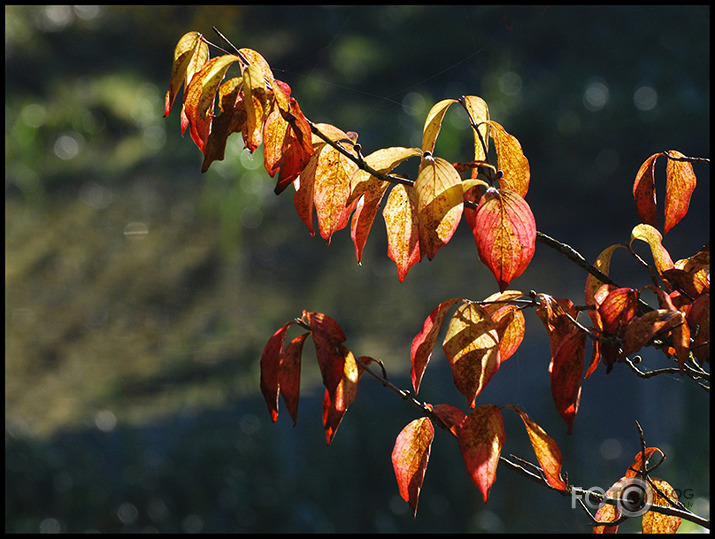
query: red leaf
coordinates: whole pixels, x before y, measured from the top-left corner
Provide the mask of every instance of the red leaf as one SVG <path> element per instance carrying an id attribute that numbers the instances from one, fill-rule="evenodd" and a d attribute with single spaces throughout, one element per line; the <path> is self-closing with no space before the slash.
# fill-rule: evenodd
<path id="1" fill-rule="evenodd" d="M 484 300 L 483 306 L 485 310 L 491 317 L 495 324 L 499 338 L 500 356 L 500 363 L 502 363 L 514 354 L 523 340 L 525 329 L 525 320 L 522 311 L 515 305 L 494 303 L 489 305 L 487 302 L 492 302 L 505 301 L 511 299 L 516 299 L 523 296 L 522 292 L 516 291 L 505 291 L 505 292 L 493 294 Z"/>
<path id="2" fill-rule="evenodd" d="M 356 256 L 359 264 L 361 261 L 363 250 L 378 210 L 380 207 L 380 203 L 385 191 L 386 185 L 384 188 L 366 193 L 358 199 L 352 219 L 351 224 L 351 235 L 356 251 Z"/>
<path id="3" fill-rule="evenodd" d="M 421 332 L 414 338 L 411 348 L 411 357 L 412 361 L 411 378 L 416 395 L 419 391 L 422 377 L 431 357 L 438 335 L 443 320 L 448 310 L 456 303 L 463 300 L 459 298 L 452 298 L 441 303 L 437 306 L 424 322 Z"/>
<path id="4" fill-rule="evenodd" d="M 667 180 L 666 185 L 664 234 L 666 233 L 682 219 L 687 213 L 691 196 L 696 186 L 696 178 L 693 169 L 692 164 L 686 161 L 680 161 L 668 159 L 666 171 Z M 677 151 L 672 150 L 667 153 L 673 157 L 685 157 L 683 154 Z"/>
<path id="5" fill-rule="evenodd" d="M 455 437 L 458 437 L 459 429 L 463 423 L 467 416 L 462 411 L 451 405 L 445 404 L 440 404 L 433 407 L 432 411 L 449 429 Z"/>
<path id="6" fill-rule="evenodd" d="M 338 347 L 347 339 L 336 321 L 325 314 L 304 311 L 303 316 L 312 331 L 312 336 L 316 351 L 317 358 L 322 377 L 323 384 L 328 392 L 331 400 L 335 399 L 335 393 L 344 373 L 345 358 Z"/>
<path id="7" fill-rule="evenodd" d="M 529 206 L 521 196 L 511 190 L 489 188 L 481 198 L 475 217 L 473 231 L 480 259 L 490 270 L 496 278 L 502 292 L 506 289 L 511 280 L 521 275 L 531 261 L 535 250 L 536 230 L 535 220 Z"/>
<path id="8" fill-rule="evenodd" d="M 275 332 L 265 345 L 260 361 L 260 388 L 266 402 L 273 421 L 277 421 L 278 415 L 278 405 L 281 357 L 283 352 L 283 345 L 288 328 L 296 322 L 292 321 L 285 324 Z"/>
<path id="9" fill-rule="evenodd" d="M 354 401 L 357 391 L 357 385 L 360 375 L 357 362 L 349 349 L 341 344 L 338 347 L 338 353 L 343 357 L 343 370 L 342 377 L 337 386 L 333 398 L 326 388 L 323 404 L 324 408 L 323 413 L 323 420 L 326 436 L 327 444 L 330 445 L 342 419 L 350 404 Z"/>
<path id="10" fill-rule="evenodd" d="M 642 223 L 650 225 L 656 229 L 658 224 L 656 200 L 654 166 L 657 159 L 662 154 L 658 153 L 651 156 L 642 164 L 636 176 L 633 188 L 633 194 L 635 201 L 637 212 Z"/>
<path id="11" fill-rule="evenodd" d="M 559 340 L 553 353 L 549 369 L 552 394 L 556 408 L 568 426 L 568 433 L 572 433 L 573 423 L 578 410 L 581 392 L 581 385 L 585 360 L 585 351 L 586 333 L 575 327 L 572 331 Z"/>
<path id="12" fill-rule="evenodd" d="M 568 487 L 561 477 L 562 457 L 560 450 L 552 438 L 545 432 L 543 428 L 530 419 L 526 413 L 517 407 L 512 405 L 507 405 L 519 414 L 526 428 L 531 443 L 540 465 L 549 484 L 556 489 L 563 491 Z"/>
<path id="13" fill-rule="evenodd" d="M 434 436 L 434 428 L 429 418 L 424 417 L 415 420 L 410 423 L 401 431 L 396 440 L 392 454 L 392 462 L 401 497 L 409 504 L 416 516 L 418 501 L 430 455 L 431 447 Z"/>
<path id="14" fill-rule="evenodd" d="M 485 502 L 488 498 L 489 492 L 495 480 L 498 462 L 505 438 L 503 419 L 498 407 L 494 405 L 481 405 L 469 414 L 459 429 L 458 440 L 468 473 L 481 492 Z"/>
<path id="15" fill-rule="evenodd" d="M 470 408 L 474 408 L 477 396 L 484 388 L 500 366 L 499 341 L 496 326 L 487 312 L 479 305 L 475 303 L 467 303 L 458 307 L 450 322 L 443 344 L 443 348 L 452 368 L 454 383 L 457 388 L 467 399 Z"/>
<path id="16" fill-rule="evenodd" d="M 289 413 L 293 419 L 294 425 L 297 423 L 297 414 L 299 401 L 300 387 L 301 360 L 303 345 L 305 340 L 309 333 L 306 333 L 294 338 L 284 350 L 280 360 L 279 385 L 279 389 Z"/>
<path id="17" fill-rule="evenodd" d="M 643 468 L 643 460 L 642 451 L 639 451 L 636 455 L 633 463 L 626 472 L 625 476 L 626 478 L 633 477 L 642 477 L 641 472 Z M 656 451 L 660 453 L 661 459 L 665 457 L 664 453 L 660 449 L 656 447 L 646 448 L 645 455 L 646 453 L 646 468 L 652 456 Z"/>

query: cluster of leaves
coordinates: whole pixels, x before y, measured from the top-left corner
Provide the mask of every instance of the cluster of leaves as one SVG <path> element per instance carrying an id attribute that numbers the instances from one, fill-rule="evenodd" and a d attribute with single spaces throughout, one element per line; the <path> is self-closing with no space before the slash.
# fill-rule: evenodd
<path id="1" fill-rule="evenodd" d="M 664 233 L 684 217 L 696 182 L 692 166 L 682 154 L 673 151 L 649 157 L 637 175 L 633 192 L 642 223 L 633 229 L 629 245 L 614 245 L 603 251 L 589 271 L 585 287 L 585 307 L 578 307 L 569 299 L 508 289 L 510 282 L 528 268 L 539 233 L 526 198 L 530 179 L 529 165 L 518 140 L 490 118 L 487 104 L 477 96 L 443 100 L 432 107 L 425 121 L 421 148 L 389 147 L 364 156 L 357 135 L 328 124 L 313 124 L 303 114 L 288 85 L 276 79 L 264 57 L 250 49 L 240 49 L 209 59 L 208 42 L 196 31 L 183 36 L 176 47 L 165 112 L 168 116 L 181 87 L 185 85 L 181 115 L 182 132 L 189 128 L 192 139 L 204 155 L 203 170 L 224 157 L 227 136 L 240 132 L 250 153 L 262 144 L 267 174 L 277 178 L 276 195 L 293 185 L 295 209 L 313 236 L 315 211 L 321 236 L 329 243 L 334 233 L 349 226 L 359 261 L 380 206 L 387 230 L 388 256 L 396 263 L 399 281 L 404 281 L 410 268 L 425 257 L 431 260 L 452 237 L 463 216 L 473 233 L 479 258 L 495 277 L 500 291 L 482 301 L 454 298 L 441 302 L 426 319 L 411 348 L 413 390 L 416 396 L 445 318 L 454 307 L 442 345 L 458 390 L 466 397 L 469 415 L 448 404 L 420 404 L 425 416 L 408 424 L 397 437 L 392 458 L 400 492 L 415 513 L 434 434 L 434 423 L 457 437 L 468 472 L 486 500 L 495 477 L 505 436 L 500 409 L 510 408 L 521 416 L 539 463 L 538 470 L 545 484 L 563 494 L 570 488 L 561 476 L 561 454 L 555 442 L 521 410 L 511 405 L 476 405 L 477 397 L 500 367 L 520 346 L 526 329 L 522 309 L 534 307 L 550 335 L 551 359 L 548 369 L 554 402 L 570 433 L 579 405 L 588 337 L 593 343 L 587 379 L 602 361 L 608 371 L 646 346 L 657 346 L 676 359 L 679 372 L 696 378 L 703 373 L 700 363 L 709 360 L 709 247 L 691 257 L 673 263 L 657 227 L 654 166 L 659 156 L 668 158 Z M 277 420 L 280 394 L 294 422 L 297 418 L 302 351 L 306 338 L 311 335 L 325 390 L 323 420 L 328 445 L 357 393 L 358 380 L 365 371 L 388 382 L 369 368 L 375 359 L 355 356 L 345 345 L 346 337 L 336 321 L 324 314 L 304 311 L 301 317 L 286 323 L 268 340 L 261 358 L 261 388 L 273 421 Z M 452 164 L 434 153 L 444 116 L 453 104 L 460 104 L 472 129 L 475 150 L 466 162 Z M 608 276 L 612 254 L 619 248 L 624 248 L 650 269 L 654 284 L 641 290 L 619 287 Z M 636 239 L 650 245 L 655 267 L 648 266 L 632 249 Z M 412 158 L 418 159 L 416 179 L 393 171 Z M 651 308 L 640 298 L 647 290 L 656 294 L 658 309 Z M 588 328 L 577 320 L 580 310 L 587 310 L 592 324 Z M 289 328 L 294 325 L 305 331 L 285 344 Z M 232 64 L 240 68 L 240 76 L 223 80 Z"/>

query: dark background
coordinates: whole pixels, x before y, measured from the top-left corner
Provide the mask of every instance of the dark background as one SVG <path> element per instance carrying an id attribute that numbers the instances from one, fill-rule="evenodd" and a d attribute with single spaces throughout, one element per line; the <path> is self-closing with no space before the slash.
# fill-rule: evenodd
<path id="1" fill-rule="evenodd" d="M 306 352 L 298 426 L 294 428 L 285 410 L 273 426 L 258 390 L 258 359 L 269 335 L 304 309 L 325 312 L 341 323 L 353 352 L 382 359 L 393 383 L 409 388 L 409 345 L 432 308 L 450 296 L 482 299 L 496 291 L 494 279 L 478 260 L 470 232 L 463 227 L 433 261 L 415 265 L 403 284 L 385 253 L 384 227 L 378 219 L 359 267 L 347 231 L 336 234 L 328 248 L 319 237 L 311 238 L 295 213 L 289 193 L 275 198 L 259 150 L 252 157 L 233 136 L 225 159 L 201 175 L 201 155 L 187 136 L 180 137 L 177 108 L 168 119 L 161 118 L 174 45 L 186 31 L 197 30 L 216 42 L 214 24 L 238 46 L 256 49 L 268 60 L 276 77 L 289 83 L 308 118 L 358 132 L 365 154 L 385 146 L 418 146 L 428 108 L 441 99 L 477 94 L 488 101 L 492 117 L 518 138 L 531 165 L 530 203 L 539 230 L 573 246 L 590 261 L 613 243 L 626 243 L 637 219 L 630 189 L 641 162 L 656 152 L 675 148 L 687 155 L 709 157 L 709 7 L 543 7 L 314 6 L 144 7 L 6 6 L 6 347 L 6 531 L 315 532 L 518 532 L 589 531 L 588 520 L 565 499 L 501 467 L 487 505 L 467 476 L 455 441 L 438 431 L 415 520 L 398 494 L 389 458 L 396 435 L 417 413 L 371 379 L 365 379 L 330 448 L 325 446 L 317 368 Z M 686 494 L 685 503 L 702 516 L 709 513 L 709 398 L 694 382 L 676 376 L 642 380 L 618 366 L 607 377 L 601 369 L 584 383 L 581 407 L 571 437 L 552 405 L 548 379 L 548 344 L 541 322 L 528 311 L 526 340 L 516 355 L 504 363 L 477 403 L 514 404 L 526 410 L 560 444 L 570 483 L 607 488 L 621 476 L 639 449 L 635 420 L 643 425 L 647 441 L 669 455 L 659 474 Z M 582 301 L 585 274 L 562 257 L 539 244 L 532 265 L 510 286 Z M 709 166 L 695 165 L 698 183 L 688 216 L 663 240 L 674 260 L 690 256 L 709 239 Z M 438 345 L 423 382 L 420 399 L 465 408 Z M 456 108 L 447 114 L 436 153 L 456 162 L 470 155 L 471 134 Z M 505 409 L 506 453 L 534 460 L 521 421 Z M 636 265 L 620 251 L 613 259 L 612 276 L 629 287 L 649 284 Z M 668 365 L 662 354 L 645 354 L 648 368 Z M 659 201 L 663 199 L 664 165 L 658 161 Z"/>

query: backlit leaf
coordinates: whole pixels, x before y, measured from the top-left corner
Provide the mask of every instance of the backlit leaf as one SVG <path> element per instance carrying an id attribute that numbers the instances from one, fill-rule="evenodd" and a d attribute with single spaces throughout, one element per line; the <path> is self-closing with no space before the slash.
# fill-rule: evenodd
<path id="1" fill-rule="evenodd" d="M 228 137 L 235 132 L 243 132 L 247 117 L 243 101 L 242 86 L 242 78 L 231 78 L 220 85 L 218 92 L 218 102 L 221 113 L 212 119 L 209 136 L 204 151 L 204 160 L 202 166 L 202 172 L 206 172 L 213 161 L 224 159 L 225 149 Z"/>
<path id="2" fill-rule="evenodd" d="M 417 215 L 417 195 L 412 187 L 397 184 L 391 190 L 382 213 L 386 226 L 388 246 L 388 255 L 396 264 L 398 271 L 398 279 L 402 282 L 412 266 L 421 260 L 421 256 L 419 237 L 419 221 Z"/>
<path id="3" fill-rule="evenodd" d="M 672 260 L 668 252 L 662 245 L 662 236 L 659 231 L 650 225 L 646 224 L 639 224 L 633 228 L 631 235 L 630 246 L 637 239 L 645 242 L 649 244 L 656 268 L 660 274 L 674 267 Z"/>
<path id="4" fill-rule="evenodd" d="M 663 154 L 659 153 L 651 156 L 642 164 L 636 176 L 633 188 L 633 194 L 638 214 L 642 223 L 647 224 L 657 229 L 658 223 L 655 184 L 655 176 L 654 172 L 656 159 Z"/>
<path id="5" fill-rule="evenodd" d="M 252 153 L 263 141 L 263 130 L 265 119 L 268 113 L 267 106 L 268 104 L 264 73 L 257 65 L 250 65 L 245 67 L 242 74 L 243 78 L 244 100 L 247 114 L 246 131 L 246 148 Z"/>
<path id="6" fill-rule="evenodd" d="M 568 433 L 572 432 L 574 420 L 578 410 L 581 393 L 581 388 L 585 358 L 585 351 L 586 333 L 574 326 L 573 330 L 558 341 L 552 348 L 552 356 L 549 368 L 552 396 L 557 410 L 568 426 Z"/>
<path id="7" fill-rule="evenodd" d="M 273 422 L 276 422 L 278 417 L 278 406 L 281 358 L 283 353 L 283 346 L 288 328 L 295 322 L 292 321 L 285 324 L 275 332 L 265 345 L 260 361 L 260 388 L 268 407 Z"/>
<path id="8" fill-rule="evenodd" d="M 595 516 L 596 521 L 601 522 L 612 522 L 618 520 L 621 516 L 621 512 L 618 507 L 604 502 L 600 504 Z M 602 526 L 593 526 L 593 534 L 616 534 L 618 529 L 618 525 L 608 526 L 600 525 Z M 610 498 L 617 497 L 622 489 L 622 484 L 624 477 L 619 480 L 606 491 L 605 495 Z"/>
<path id="9" fill-rule="evenodd" d="M 438 335 L 441 325 L 448 311 L 453 305 L 462 300 L 459 298 L 452 298 L 441 303 L 433 310 L 424 322 L 422 330 L 413 340 L 411 347 L 411 356 L 412 362 L 411 377 L 414 390 L 416 394 L 418 393 L 422 377 L 431 357 Z"/>
<path id="10" fill-rule="evenodd" d="M 481 405 L 470 413 L 459 428 L 458 440 L 468 473 L 474 482 L 479 488 L 486 503 L 490 490 L 495 480 L 497 468 L 501 451 L 505 438 L 502 414 L 496 405 Z"/>
<path id="11" fill-rule="evenodd" d="M 441 124 L 445 114 L 449 107 L 458 101 L 451 99 L 446 99 L 434 105 L 428 113 L 423 132 L 422 149 L 423 152 L 427 152 L 434 153 L 434 150 L 437 137 L 441 129 Z"/>
<path id="12" fill-rule="evenodd" d="M 485 299 L 483 306 L 485 310 L 491 317 L 495 324 L 499 338 L 500 354 L 500 363 L 502 363 L 514 354 L 523 340 L 525 329 L 525 321 L 523 313 L 516 305 L 495 303 L 486 303 L 491 302 L 507 301 L 511 299 L 517 299 L 523 296 L 523 292 L 509 290 L 504 292 L 494 294 Z"/>
<path id="13" fill-rule="evenodd" d="M 189 122 L 191 137 L 199 149 L 204 152 L 209 135 L 213 118 L 214 104 L 216 93 L 225 74 L 231 64 L 239 61 L 239 57 L 232 55 L 224 55 L 209 60 L 192 78 L 186 89 L 184 99 L 184 108 Z"/>
<path id="14" fill-rule="evenodd" d="M 462 101 L 472 119 L 478 126 L 479 133 L 473 129 L 474 139 L 474 161 L 484 161 L 487 157 L 484 146 L 486 143 L 488 151 L 488 143 L 490 131 L 489 126 L 489 112 L 487 104 L 482 98 L 475 96 L 463 96 Z M 478 172 L 475 168 L 471 177 L 475 179 Z"/>
<path id="15" fill-rule="evenodd" d="M 545 477 L 550 485 L 554 488 L 561 491 L 566 490 L 567 486 L 561 477 L 562 461 L 562 456 L 559 447 L 551 437 L 546 433 L 542 427 L 529 418 L 525 412 L 517 407 L 512 405 L 506 405 L 518 413 L 522 420 L 526 428 L 531 444 Z"/>
<path id="16" fill-rule="evenodd" d="M 434 436 L 434 428 L 429 418 L 423 417 L 411 422 L 401 431 L 396 440 L 392 453 L 392 462 L 401 497 L 409 504 L 416 516 L 419 497 L 430 456 L 431 446 Z"/>
<path id="17" fill-rule="evenodd" d="M 343 370 L 342 377 L 339 382 L 333 395 L 326 389 L 323 402 L 323 420 L 327 444 L 330 444 L 349 406 L 355 399 L 357 392 L 357 386 L 359 378 L 359 370 L 358 365 L 351 351 L 343 345 L 339 343 L 337 352 L 343 359 Z"/>
<path id="18" fill-rule="evenodd" d="M 417 195 L 418 204 L 417 209 L 419 225 L 420 251 L 432 261 L 438 249 L 449 241 L 454 233 L 462 216 L 463 204 L 463 195 L 460 177 L 452 165 L 444 159 L 425 156 L 422 161 L 418 175 L 413 187 Z"/>
<path id="19" fill-rule="evenodd" d="M 389 147 L 375 151 L 364 158 L 365 164 L 379 173 L 388 174 L 403 162 L 411 157 L 422 156 L 422 151 L 418 148 Z M 355 173 L 351 180 L 351 194 L 349 200 L 350 203 L 365 193 L 381 188 L 383 193 L 387 186 L 386 182 L 375 177 L 365 170 L 359 169 Z"/>
<path id="20" fill-rule="evenodd" d="M 519 276 L 528 266 L 535 252 L 536 228 L 534 217 L 529 206 L 521 196 L 511 190 L 489 188 L 480 200 L 474 221 L 473 232 L 480 259 L 496 277 L 500 290 L 505 290 L 513 279 Z"/>
<path id="21" fill-rule="evenodd" d="M 680 161 L 668 159 L 666 171 L 665 220 L 663 232 L 666 233 L 682 219 L 687 213 L 691 196 L 696 186 L 696 177 L 691 163 L 684 161 Z M 667 153 L 673 157 L 685 157 L 682 153 L 672 150 Z"/>
<path id="22" fill-rule="evenodd" d="M 688 311 L 687 320 L 693 339 L 692 351 L 698 360 L 703 361 L 709 361 L 710 339 L 709 309 L 710 303 L 709 298 L 709 294 L 704 294 L 695 300 Z"/>
<path id="23" fill-rule="evenodd" d="M 504 176 L 499 180 L 501 189 L 507 189 L 516 193 L 524 199 L 528 191 L 530 179 L 530 169 L 528 161 L 523 152 L 520 144 L 517 138 L 507 133 L 501 125 L 491 120 L 489 124 L 492 128 L 490 133 L 493 140 L 497 156 L 498 169 L 502 171 Z"/>
<path id="24" fill-rule="evenodd" d="M 432 412 L 439 418 L 455 437 L 458 437 L 459 429 L 463 423 L 467 416 L 462 411 L 451 405 L 445 404 L 439 404 L 432 407 Z"/>
<path id="25" fill-rule="evenodd" d="M 380 203 L 386 189 L 387 185 L 382 188 L 382 193 L 379 189 L 369 192 L 357 199 L 357 203 L 351 221 L 351 237 L 355 246 L 357 262 L 361 262 L 363 250 L 365 245 L 375 218 L 380 207 Z"/>
<path id="26" fill-rule="evenodd" d="M 293 199 L 297 214 L 305 224 L 311 236 L 315 234 L 313 219 L 313 211 L 314 205 L 313 201 L 315 176 L 317 165 L 317 155 L 314 154 L 309 160 L 306 166 L 301 172 L 293 184 L 296 189 Z"/>
<path id="27" fill-rule="evenodd" d="M 653 511 L 648 511 L 643 515 L 642 522 L 642 532 L 645 534 L 675 534 L 682 522 L 682 518 L 678 516 L 667 515 Z M 672 487 L 667 481 L 657 478 L 650 478 L 656 488 L 653 488 L 653 505 L 670 506 L 670 502 L 677 503 L 678 499 L 677 490 Z M 667 498 L 659 493 L 667 494 Z"/>
<path id="28" fill-rule="evenodd" d="M 329 245 L 333 234 L 347 225 L 349 215 L 354 208 L 354 204 L 347 206 L 348 198 L 350 194 L 350 179 L 357 168 L 356 164 L 331 146 L 325 144 L 318 152 L 314 185 L 314 203 L 317 213 L 319 228 L 322 236 Z"/>
<path id="29" fill-rule="evenodd" d="M 479 304 L 470 302 L 459 306 L 450 321 L 443 345 L 444 350 L 452 368 L 454 383 L 458 390 L 466 397 L 470 408 L 474 408 L 476 404 L 476 397 L 484 388 L 500 366 L 499 341 L 496 326 L 487 312 Z"/>
<path id="30" fill-rule="evenodd" d="M 334 400 L 337 387 L 343 377 L 345 358 L 338 348 L 346 339 L 342 330 L 335 320 L 328 316 L 321 313 L 303 311 L 303 317 L 312 330 L 312 336 L 316 351 L 317 359 L 322 376 L 323 384 L 328 392 L 330 399 Z"/>
<path id="31" fill-rule="evenodd" d="M 181 86 L 185 84 L 187 88 L 193 76 L 209 59 L 209 53 L 208 46 L 202 39 L 202 35 L 194 31 L 186 34 L 181 37 L 175 48 L 174 55 L 174 59 L 169 87 L 165 99 L 165 108 L 164 117 L 168 116 Z M 185 130 L 186 126 L 184 109 L 182 105 L 182 132 Z"/>
<path id="32" fill-rule="evenodd" d="M 626 478 L 633 477 L 642 477 L 643 461 L 642 451 L 639 451 L 636 455 L 633 463 L 626 472 L 625 476 Z M 661 460 L 665 455 L 658 447 L 650 447 L 645 450 L 646 460 L 646 468 L 649 466 L 652 455 L 656 452 L 659 452 Z"/>

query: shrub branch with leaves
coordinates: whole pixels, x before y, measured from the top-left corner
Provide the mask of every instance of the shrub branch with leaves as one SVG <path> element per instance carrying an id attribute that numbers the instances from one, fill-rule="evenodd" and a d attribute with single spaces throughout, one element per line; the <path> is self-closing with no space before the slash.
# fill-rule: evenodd
<path id="1" fill-rule="evenodd" d="M 287 84 L 275 78 L 267 61 L 255 50 L 235 47 L 215 29 L 230 51 L 214 45 L 198 32 L 188 32 L 177 43 L 164 113 L 167 117 L 184 85 L 180 124 L 204 155 L 202 172 L 224 156 L 228 135 L 239 132 L 250 153 L 263 144 L 265 170 L 276 179 L 276 195 L 293 185 L 295 209 L 312 236 L 318 231 L 328 244 L 335 233 L 349 226 L 358 262 L 380 207 L 387 231 L 388 256 L 395 262 L 399 281 L 404 281 L 411 267 L 425 258 L 431 261 L 450 240 L 463 217 L 472 230 L 479 259 L 493 273 L 499 291 L 483 300 L 450 298 L 435 306 L 411 344 L 411 390 L 399 389 L 390 382 L 380 360 L 354 356 L 338 323 L 327 314 L 305 311 L 279 328 L 269 339 L 260 358 L 260 387 L 273 421 L 277 421 L 281 396 L 294 423 L 297 419 L 303 346 L 310 336 L 324 385 L 323 422 L 328 445 L 356 397 L 360 378 L 365 372 L 421 411 L 421 416 L 404 427 L 396 439 L 391 457 L 400 493 L 416 515 L 436 426 L 456 437 L 468 473 L 487 502 L 499 464 L 568 497 L 583 493 L 568 482 L 558 445 L 525 411 L 513 405 L 476 404 L 477 397 L 522 341 L 525 329 L 524 309 L 535 309 L 550 338 L 551 360 L 548 368 L 554 405 L 571 432 L 579 407 L 582 384 L 602 363 L 607 372 L 622 363 L 641 378 L 674 371 L 709 390 L 709 243 L 691 257 L 673 262 L 661 238 L 686 215 L 696 179 L 692 164 L 710 160 L 690 157 L 671 149 L 648 157 L 636 175 L 632 193 L 641 223 L 632 229 L 629 243 L 608 246 L 591 265 L 575 249 L 538 231 L 527 201 L 531 169 L 518 140 L 490 117 L 486 101 L 472 95 L 438 102 L 426 115 L 421 148 L 389 147 L 364 155 L 356 133 L 307 120 Z M 614 532 L 623 520 L 642 513 L 643 532 L 675 532 L 683 518 L 709 528 L 709 522 L 683 507 L 668 482 L 651 476 L 665 456 L 657 447 L 647 448 L 639 425 L 641 448 L 623 477 L 604 494 L 585 493 L 601 505 L 594 516 L 581 501 L 597 532 Z M 586 271 L 584 305 L 543 293 L 510 290 L 508 285 L 529 266 L 537 241 L 559 252 Z M 430 405 L 415 398 L 444 323 L 448 323 L 442 347 L 451 367 L 455 386 L 466 398 L 469 414 L 449 404 Z M 451 163 L 434 153 L 444 116 L 453 105 L 465 110 L 474 140 L 474 151 L 465 162 Z M 505 438 L 502 410 L 512 410 L 522 419 L 538 463 L 500 455 Z M 648 272 L 653 284 L 639 289 L 621 286 L 609 277 L 610 260 L 617 249 L 626 249 Z M 635 478 L 647 483 L 650 498 L 635 500 L 648 506 L 641 512 L 628 511 L 622 483 Z M 646 373 L 636 367 L 643 347 L 658 347 L 674 365 Z M 662 234 L 658 226 L 655 166 L 659 157 L 667 160 Z M 645 262 L 632 247 L 637 240 L 648 243 L 654 263 Z M 416 165 L 416 178 L 392 172 L 410 159 Z M 224 80 L 229 67 L 238 66 L 241 76 Z M 648 461 L 657 453 L 661 461 L 648 468 Z M 650 295 L 657 301 L 656 309 L 643 300 Z M 586 355 L 586 341 L 592 342 L 589 362 Z M 210 46 L 222 54 L 210 59 Z M 301 331 L 294 337 L 287 337 L 292 327 Z"/>

